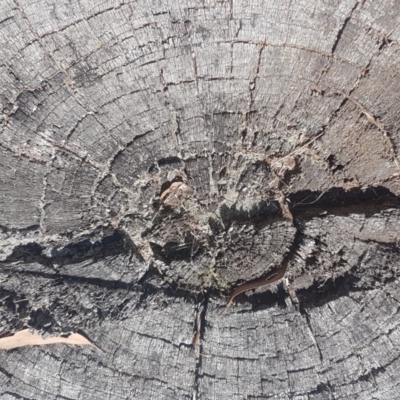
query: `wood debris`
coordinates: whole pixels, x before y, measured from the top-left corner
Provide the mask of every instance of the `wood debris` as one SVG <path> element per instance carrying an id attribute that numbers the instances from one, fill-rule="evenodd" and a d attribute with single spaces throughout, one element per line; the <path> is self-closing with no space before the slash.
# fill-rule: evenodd
<path id="1" fill-rule="evenodd" d="M 176 206 L 180 204 L 190 197 L 191 197 L 194 191 L 192 187 L 191 187 L 186 183 L 182 181 L 178 181 L 172 183 L 167 189 L 163 191 L 160 197 L 160 203 L 166 206 L 171 207 Z"/>
<path id="2" fill-rule="evenodd" d="M 82 335 L 75 333 L 70 333 L 67 337 L 59 336 L 44 338 L 39 334 L 35 332 L 31 332 L 29 329 L 25 329 L 18 332 L 11 336 L 0 338 L 0 349 L 9 350 L 25 346 L 32 346 L 53 344 L 58 343 L 62 343 L 76 345 L 89 345 L 100 349 L 92 343 Z"/>

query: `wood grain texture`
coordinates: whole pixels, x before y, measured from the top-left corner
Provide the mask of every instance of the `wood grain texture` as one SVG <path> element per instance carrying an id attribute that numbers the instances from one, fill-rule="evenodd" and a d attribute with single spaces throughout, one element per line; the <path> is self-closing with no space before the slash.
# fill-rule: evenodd
<path id="1" fill-rule="evenodd" d="M 6 399 L 265 399 L 398 399 L 398 283 L 400 207 L 399 125 L 400 61 L 400 10 L 395 1 L 348 0 L 305 2 L 267 0 L 203 1 L 80 1 L 74 2 L 0 0 L 0 336 L 31 327 L 46 335 L 77 331 L 85 335 L 105 352 L 55 345 L 50 348 L 27 347 L 1 353 L 0 397 Z M 234 288 L 287 264 L 286 280 L 239 296 L 224 319 L 219 315 Z M 162 194 L 176 186 L 177 175 L 191 191 L 167 205 Z M 200 336 L 193 355 L 193 336 Z"/>

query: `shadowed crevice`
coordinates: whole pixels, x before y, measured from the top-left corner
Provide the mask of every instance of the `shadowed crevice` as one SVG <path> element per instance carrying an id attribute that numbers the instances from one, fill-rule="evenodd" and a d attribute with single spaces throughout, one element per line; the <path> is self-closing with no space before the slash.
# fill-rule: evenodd
<path id="1" fill-rule="evenodd" d="M 370 215 L 389 208 L 400 208 L 400 199 L 388 189 L 381 186 L 367 188 L 364 190 L 357 188 L 346 190 L 339 187 L 332 188 L 323 192 L 306 190 L 291 194 L 288 198 L 292 214 L 296 217 L 302 217 L 304 214 L 311 217 L 319 215 L 323 212 L 327 214 L 339 215 L 360 214 Z"/>

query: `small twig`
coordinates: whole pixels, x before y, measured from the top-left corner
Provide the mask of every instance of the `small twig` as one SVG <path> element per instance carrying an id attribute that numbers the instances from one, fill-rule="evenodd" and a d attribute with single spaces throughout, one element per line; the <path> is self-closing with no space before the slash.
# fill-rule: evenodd
<path id="1" fill-rule="evenodd" d="M 155 218 L 159 215 L 160 211 L 163 209 L 163 205 L 161 205 L 156 213 L 153 217 L 151 221 L 151 223 L 153 223 Z"/>
<path id="2" fill-rule="evenodd" d="M 297 153 L 301 150 L 308 146 L 310 144 L 314 142 L 322 136 L 323 136 L 324 132 L 322 132 L 314 138 L 310 139 L 309 141 L 299 148 L 294 150 L 288 154 L 277 160 L 274 163 L 279 162 L 292 155 Z"/>
<path id="3" fill-rule="evenodd" d="M 23 301 L 27 301 L 29 300 L 25 298 L 23 299 L 19 299 L 21 300 L 14 301 L 14 303 L 25 302 Z"/>
<path id="4" fill-rule="evenodd" d="M 304 203 L 304 201 L 308 199 L 308 198 L 312 196 L 312 195 L 307 196 L 307 197 L 300 202 L 298 203 L 296 203 L 292 206 L 295 207 L 298 205 L 310 205 L 315 203 L 328 191 L 326 190 L 320 194 L 317 199 L 313 201 L 308 203 Z"/>

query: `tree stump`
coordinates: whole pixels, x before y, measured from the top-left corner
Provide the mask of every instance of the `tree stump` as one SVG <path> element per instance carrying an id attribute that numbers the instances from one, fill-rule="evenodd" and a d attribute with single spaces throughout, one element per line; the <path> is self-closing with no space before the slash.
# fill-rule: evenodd
<path id="1" fill-rule="evenodd" d="M 398 399 L 400 356 L 398 267 L 400 260 L 399 149 L 400 139 L 400 9 L 395 2 L 358 1 L 304 2 L 264 0 L 93 2 L 86 0 L 74 2 L 2 0 L 0 28 L 0 169 L 0 303 L 1 339 L 27 328 L 46 337 L 78 333 L 94 346 L 63 343 L 1 350 L 0 389 L 1 399 L 355 399 Z M 283 280 L 267 281 L 276 271 L 284 271 Z M 238 294 L 222 316 L 231 294 Z"/>

